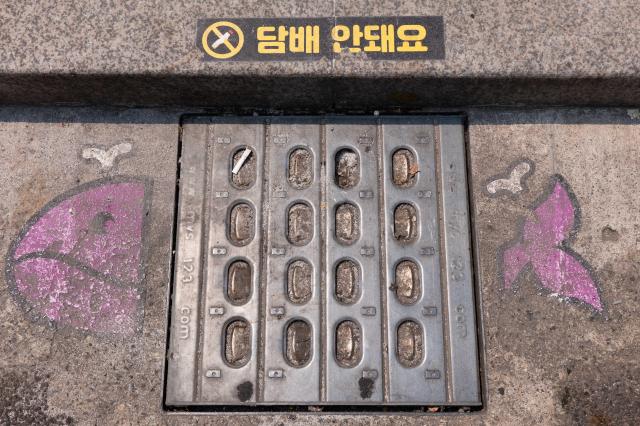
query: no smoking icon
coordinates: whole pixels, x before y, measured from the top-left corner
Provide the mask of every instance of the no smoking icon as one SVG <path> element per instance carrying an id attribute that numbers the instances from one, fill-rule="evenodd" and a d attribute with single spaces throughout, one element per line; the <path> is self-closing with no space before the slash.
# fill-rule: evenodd
<path id="1" fill-rule="evenodd" d="M 208 26 L 203 33 L 201 42 L 205 52 L 212 57 L 218 59 L 227 59 L 236 55 L 241 49 L 244 43 L 244 36 L 242 31 L 239 26 L 231 22 L 225 21 L 219 21 Z"/>

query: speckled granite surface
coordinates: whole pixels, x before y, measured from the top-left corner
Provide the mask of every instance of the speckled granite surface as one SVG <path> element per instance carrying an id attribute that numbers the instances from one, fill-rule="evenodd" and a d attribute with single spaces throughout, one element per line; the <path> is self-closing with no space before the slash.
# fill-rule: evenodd
<path id="1" fill-rule="evenodd" d="M 191 0 L 164 2 L 146 0 L 130 3 L 96 1 L 45 3 L 30 0 L 5 2 L 0 12 L 0 91 L 3 103 L 125 104 L 132 105 L 184 104 L 213 107 L 239 105 L 264 108 L 341 110 L 348 108 L 373 109 L 469 105 L 530 104 L 632 105 L 640 102 L 640 57 L 634 53 L 640 40 L 640 18 L 634 1 L 548 2 L 526 2 L 499 0 L 484 2 L 399 1 L 295 2 L 228 0 L 214 3 Z M 196 20 L 211 17 L 291 17 L 362 16 L 370 15 L 439 15 L 445 17 L 446 59 L 431 61 L 373 61 L 352 55 L 334 61 L 205 63 L 195 45 Z"/>

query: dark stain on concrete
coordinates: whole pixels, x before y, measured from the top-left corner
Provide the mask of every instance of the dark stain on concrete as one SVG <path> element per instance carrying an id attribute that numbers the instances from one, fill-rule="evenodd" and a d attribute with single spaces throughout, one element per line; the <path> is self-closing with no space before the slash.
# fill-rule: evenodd
<path id="1" fill-rule="evenodd" d="M 237 395 L 240 401 L 243 402 L 250 400 L 253 394 L 253 385 L 250 381 L 246 381 L 237 386 Z"/>
<path id="2" fill-rule="evenodd" d="M 73 418 L 60 414 L 53 416 L 48 413 L 47 393 L 49 384 L 47 376 L 27 371 L 13 371 L 0 371 L 0 424 L 7 425 L 72 425 L 77 423 Z"/>
<path id="3" fill-rule="evenodd" d="M 609 242 L 617 242 L 620 238 L 620 233 L 608 225 L 602 229 L 601 233 L 601 237 L 602 241 Z"/>
<path id="4" fill-rule="evenodd" d="M 369 378 L 360 378 L 358 382 L 360 393 L 361 398 L 366 399 L 370 398 L 372 396 L 374 387 L 374 380 L 373 380 Z"/>
<path id="5" fill-rule="evenodd" d="M 637 283 L 640 282 L 640 265 L 637 260 L 640 259 L 640 250 L 631 250 L 625 255 L 619 257 L 613 261 L 606 263 L 599 271 L 603 281 L 610 283 L 610 290 L 609 290 L 612 308 L 612 313 L 617 321 L 627 321 L 638 316 L 640 303 L 640 288 Z"/>
<path id="6" fill-rule="evenodd" d="M 637 415 L 640 411 L 640 370 L 636 364 L 603 363 L 596 366 L 577 365 L 568 376 L 558 391 L 558 397 L 561 407 L 568 415 L 571 424 L 582 425 L 626 425 L 637 424 Z"/>

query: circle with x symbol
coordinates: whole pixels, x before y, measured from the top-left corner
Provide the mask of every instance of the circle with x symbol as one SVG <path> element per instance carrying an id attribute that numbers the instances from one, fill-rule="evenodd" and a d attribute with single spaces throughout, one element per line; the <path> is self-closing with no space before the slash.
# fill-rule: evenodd
<path id="1" fill-rule="evenodd" d="M 227 59 L 236 55 L 242 48 L 244 41 L 244 36 L 242 31 L 239 26 L 231 22 L 225 21 L 220 21 L 214 23 L 207 27 L 203 33 L 201 42 L 205 52 L 212 57 L 218 59 Z"/>

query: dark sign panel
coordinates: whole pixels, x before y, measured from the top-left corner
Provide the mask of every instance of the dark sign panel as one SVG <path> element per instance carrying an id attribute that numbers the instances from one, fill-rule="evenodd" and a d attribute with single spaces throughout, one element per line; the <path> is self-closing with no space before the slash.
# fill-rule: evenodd
<path id="1" fill-rule="evenodd" d="M 196 45 L 204 53 L 204 60 L 225 61 L 286 61 L 317 60 L 323 58 L 337 58 L 349 55 L 370 59 L 404 60 L 409 59 L 445 59 L 444 40 L 444 24 L 442 16 L 424 17 L 402 17 L 362 17 L 312 18 L 206 19 L 198 21 Z"/>

